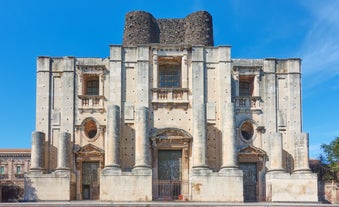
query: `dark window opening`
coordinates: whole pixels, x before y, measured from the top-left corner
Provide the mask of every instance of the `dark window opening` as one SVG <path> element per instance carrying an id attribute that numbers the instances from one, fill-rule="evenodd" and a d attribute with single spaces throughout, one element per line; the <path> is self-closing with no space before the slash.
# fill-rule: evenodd
<path id="1" fill-rule="evenodd" d="M 163 57 L 159 58 L 159 83 L 158 87 L 163 88 L 180 88 L 181 86 L 181 57 Z"/>
<path id="2" fill-rule="evenodd" d="M 254 77 L 250 76 L 242 76 L 244 77 L 240 77 L 239 84 L 239 96 L 252 96 L 253 92 L 253 87 Z"/>
<path id="3" fill-rule="evenodd" d="M 99 77 L 97 76 L 89 76 L 85 78 L 85 95 L 99 95 Z"/>

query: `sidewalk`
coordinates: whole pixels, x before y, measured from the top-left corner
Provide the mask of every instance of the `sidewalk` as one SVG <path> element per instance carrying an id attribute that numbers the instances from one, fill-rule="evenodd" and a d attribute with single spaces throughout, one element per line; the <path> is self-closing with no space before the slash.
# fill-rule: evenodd
<path id="1" fill-rule="evenodd" d="M 0 203 L 0 207 L 6 206 L 11 207 L 19 206 L 36 207 L 42 206 L 43 207 L 101 207 L 118 206 L 127 207 L 131 206 L 144 207 L 158 207 L 169 206 L 173 207 L 180 206 L 178 207 L 189 206 L 199 207 L 214 206 L 221 207 L 225 206 L 230 207 L 242 207 L 247 206 L 252 207 L 250 206 L 257 207 L 275 207 L 289 206 L 298 207 L 313 206 L 324 207 L 328 206 L 330 207 L 339 206 L 334 204 L 309 203 L 268 203 L 264 202 L 246 203 L 234 203 L 212 202 L 111 202 L 89 201 L 70 201 L 68 202 L 33 202 L 11 203 Z"/>

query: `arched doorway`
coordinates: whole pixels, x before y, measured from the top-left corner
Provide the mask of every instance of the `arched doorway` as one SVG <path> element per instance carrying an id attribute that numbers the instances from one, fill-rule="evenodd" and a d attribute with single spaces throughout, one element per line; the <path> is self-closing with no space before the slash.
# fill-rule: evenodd
<path id="1" fill-rule="evenodd" d="M 158 129 L 151 135 L 152 147 L 152 160 L 153 182 L 153 200 L 179 200 L 188 198 L 189 192 L 188 184 L 189 174 L 189 158 L 191 155 L 191 147 L 192 137 L 190 134 L 183 130 L 175 128 L 165 128 L 163 129 Z"/>

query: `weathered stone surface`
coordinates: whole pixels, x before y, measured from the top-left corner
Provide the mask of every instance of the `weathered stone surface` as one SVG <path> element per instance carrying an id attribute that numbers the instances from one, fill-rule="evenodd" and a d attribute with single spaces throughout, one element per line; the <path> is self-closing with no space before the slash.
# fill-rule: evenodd
<path id="1" fill-rule="evenodd" d="M 213 34 L 212 17 L 208 12 L 204 11 L 195 12 L 182 19 L 156 19 L 149 13 L 142 11 L 134 11 L 126 14 L 125 21 L 123 45 L 138 45 L 154 43 L 158 43 L 166 45 L 171 44 L 187 44 L 198 45 L 213 46 Z"/>
<path id="2" fill-rule="evenodd" d="M 111 45 L 109 58 L 39 57 L 37 63 L 37 109 L 36 130 L 46 134 L 46 142 L 32 145 L 32 167 L 37 170 L 29 173 L 27 177 L 37 191 L 36 199 L 53 199 L 43 191 L 49 188 L 44 183 L 52 184 L 55 180 L 58 191 L 63 191 L 62 199 L 99 199 L 107 201 L 126 201 L 171 200 L 240 202 L 245 201 L 316 201 L 317 194 L 316 177 L 308 171 L 308 136 L 301 131 L 301 59 L 232 59 L 230 46 L 213 47 L 212 16 L 203 11 L 193 13 L 182 19 L 156 19 L 147 12 L 137 11 L 126 14 L 123 45 Z M 53 172 L 60 167 L 67 167 L 64 139 L 59 139 L 64 131 L 70 134 L 73 152 L 69 164 L 72 179 L 57 175 Z M 40 174 L 44 168 L 47 174 Z M 46 181 L 38 183 L 37 178 Z M 57 163 L 58 154 L 61 162 Z"/>

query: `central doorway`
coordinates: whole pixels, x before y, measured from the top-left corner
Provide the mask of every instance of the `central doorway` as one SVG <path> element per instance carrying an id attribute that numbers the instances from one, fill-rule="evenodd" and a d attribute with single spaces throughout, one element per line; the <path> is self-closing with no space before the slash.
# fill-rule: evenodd
<path id="1" fill-rule="evenodd" d="M 239 167 L 243 172 L 243 181 L 244 197 L 244 201 L 247 202 L 253 201 L 257 201 L 257 164 L 255 163 L 240 163 Z"/>
<path id="2" fill-rule="evenodd" d="M 178 197 L 181 193 L 181 182 L 182 178 L 181 174 L 182 158 L 182 150 L 159 150 L 158 153 L 158 198 L 174 200 L 172 199 L 178 199 Z"/>
<path id="3" fill-rule="evenodd" d="M 99 162 L 83 162 L 82 165 L 82 198 L 84 199 L 91 200 L 95 200 L 99 199 L 100 189 L 99 170 Z"/>

